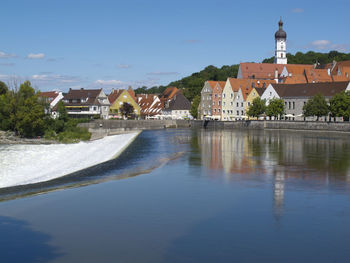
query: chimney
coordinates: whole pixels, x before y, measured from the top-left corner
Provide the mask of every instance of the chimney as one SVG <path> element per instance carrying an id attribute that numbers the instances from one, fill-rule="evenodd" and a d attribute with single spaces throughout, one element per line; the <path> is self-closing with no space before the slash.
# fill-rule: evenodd
<path id="1" fill-rule="evenodd" d="M 278 79 L 278 69 L 275 69 L 275 79 Z"/>

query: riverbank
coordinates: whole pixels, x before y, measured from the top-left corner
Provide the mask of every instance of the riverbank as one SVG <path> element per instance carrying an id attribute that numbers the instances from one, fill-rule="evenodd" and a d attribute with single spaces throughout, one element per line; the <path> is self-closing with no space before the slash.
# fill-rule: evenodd
<path id="1" fill-rule="evenodd" d="M 79 124 L 80 127 L 85 127 L 91 132 L 99 135 L 100 136 L 104 136 L 126 131 L 156 129 L 179 128 L 195 128 L 218 129 L 248 129 L 261 130 L 266 129 L 289 130 L 323 131 L 338 132 L 350 132 L 350 122 L 336 122 L 306 121 L 308 122 L 300 121 L 274 121 L 254 120 L 232 121 L 215 121 L 193 120 L 96 120 L 91 122 Z"/>
<path id="2" fill-rule="evenodd" d="M 0 148 L 0 188 L 37 183 L 54 179 L 97 165 L 108 161 L 116 157 L 120 154 L 133 142 L 140 132 L 135 132 L 105 137 L 99 140 L 69 144 L 30 145 L 25 144 L 11 145 L 2 145 Z"/>
<path id="3" fill-rule="evenodd" d="M 24 138 L 17 136 L 16 136 L 14 132 L 6 131 L 0 131 L 0 145 L 3 144 L 33 144 L 37 145 L 42 144 L 55 144 L 60 143 L 54 140 L 49 140 L 41 138 L 32 139 Z"/>

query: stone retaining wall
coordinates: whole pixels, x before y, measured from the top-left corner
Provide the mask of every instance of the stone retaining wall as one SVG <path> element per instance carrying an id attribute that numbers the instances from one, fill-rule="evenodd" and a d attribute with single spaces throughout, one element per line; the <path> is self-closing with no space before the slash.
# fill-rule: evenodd
<path id="1" fill-rule="evenodd" d="M 350 122 L 319 122 L 289 121 L 258 121 L 254 120 L 248 121 L 236 121 L 232 122 L 212 121 L 208 121 L 196 120 L 192 121 L 186 120 L 96 120 L 89 123 L 85 123 L 79 124 L 79 126 L 88 128 L 93 134 L 93 140 L 108 135 L 123 133 L 127 131 L 151 129 L 180 128 L 196 128 L 219 129 L 280 129 L 303 130 L 326 131 L 331 131 L 350 132 Z"/>

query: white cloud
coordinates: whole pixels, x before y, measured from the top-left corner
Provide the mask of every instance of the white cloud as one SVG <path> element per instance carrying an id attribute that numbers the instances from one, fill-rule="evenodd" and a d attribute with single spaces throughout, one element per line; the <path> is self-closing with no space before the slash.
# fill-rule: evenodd
<path id="1" fill-rule="evenodd" d="M 346 52 L 349 48 L 350 45 L 348 44 L 335 44 L 328 40 L 315 40 L 309 45 L 313 48 L 320 50 L 335 50 L 341 52 Z"/>
<path id="2" fill-rule="evenodd" d="M 148 75 L 163 76 L 173 75 L 177 75 L 180 73 L 176 72 L 162 72 L 159 71 L 155 72 L 151 72 L 146 74 Z"/>
<path id="3" fill-rule="evenodd" d="M 131 67 L 131 65 L 127 64 L 119 64 L 118 63 L 117 68 L 124 69 L 132 68 Z"/>
<path id="4" fill-rule="evenodd" d="M 0 58 L 14 58 L 18 56 L 16 54 L 12 54 L 3 52 L 0 51 Z"/>
<path id="5" fill-rule="evenodd" d="M 35 53 L 31 53 L 27 55 L 27 58 L 30 59 L 42 59 L 46 56 L 45 55 L 44 53 L 40 53 L 34 54 Z"/>
<path id="6" fill-rule="evenodd" d="M 44 85 L 45 84 L 60 86 L 67 86 L 81 82 L 83 80 L 79 77 L 75 76 L 64 75 L 54 74 L 38 74 L 36 75 L 32 75 L 31 78 L 34 82 L 37 82 Z"/>
<path id="7" fill-rule="evenodd" d="M 296 8 L 291 11 L 294 13 L 303 13 L 304 11 L 304 9 L 300 8 Z"/>
<path id="8" fill-rule="evenodd" d="M 106 86 L 123 86 L 121 85 L 126 84 L 122 81 L 118 80 L 97 80 L 96 79 L 95 84 Z"/>

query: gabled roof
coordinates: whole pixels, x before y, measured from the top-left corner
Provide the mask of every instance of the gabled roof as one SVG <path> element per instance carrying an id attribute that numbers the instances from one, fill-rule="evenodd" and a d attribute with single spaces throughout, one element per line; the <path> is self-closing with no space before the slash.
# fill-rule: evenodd
<path id="1" fill-rule="evenodd" d="M 259 96 L 261 97 L 264 92 L 265 91 L 267 87 L 265 88 L 257 88 L 255 89 Z"/>
<path id="2" fill-rule="evenodd" d="M 224 88 L 226 84 L 226 81 L 217 81 L 217 84 L 222 88 Z"/>
<path id="3" fill-rule="evenodd" d="M 179 90 L 175 87 L 169 87 L 167 88 L 163 91 L 163 92 L 160 97 L 168 99 L 171 99 L 178 91 Z"/>
<path id="4" fill-rule="evenodd" d="M 243 79 L 275 79 L 275 72 L 277 69 L 278 73 L 278 78 L 282 71 L 285 65 L 280 64 L 264 63 L 240 63 L 240 70 Z"/>
<path id="5" fill-rule="evenodd" d="M 190 101 L 182 94 L 180 93 L 175 95 L 173 99 L 169 102 L 169 107 L 168 107 L 163 110 L 189 110 L 191 109 L 191 105 Z"/>
<path id="6" fill-rule="evenodd" d="M 112 105 L 119 97 L 125 90 L 123 89 L 119 89 L 115 90 L 112 90 L 112 91 L 108 97 L 108 99 L 111 104 Z"/>
<path id="7" fill-rule="evenodd" d="M 65 95 L 65 99 L 69 99 L 67 100 L 74 99 L 80 99 L 93 98 L 93 99 L 97 98 L 100 93 L 101 93 L 102 89 L 86 89 L 80 88 L 82 89 L 72 90 L 74 89 L 69 89 L 69 92 Z"/>
<path id="8" fill-rule="evenodd" d="M 283 79 L 283 83 L 286 84 L 294 84 L 307 83 L 307 80 L 304 74 L 303 75 L 299 74 L 301 75 L 295 75 L 289 76 Z"/>
<path id="9" fill-rule="evenodd" d="M 328 82 L 318 83 L 296 84 L 271 84 L 277 93 L 281 98 L 286 97 L 311 97 L 317 94 L 321 94 L 327 97 L 331 97 L 340 92 L 345 91 L 349 84 L 348 80 L 347 82 Z"/>
<path id="10" fill-rule="evenodd" d="M 130 86 L 127 91 L 128 91 L 128 92 L 132 98 L 133 98 L 136 103 L 137 101 L 134 90 L 133 90 L 131 86 Z"/>
<path id="11" fill-rule="evenodd" d="M 291 74 L 291 76 L 298 75 L 303 75 L 305 70 L 309 70 L 314 68 L 314 65 L 300 64 L 287 64 L 283 66 L 285 66 L 289 74 Z"/>
<path id="12" fill-rule="evenodd" d="M 326 69 L 316 69 L 312 68 L 310 69 L 306 69 L 305 72 L 305 76 L 307 80 L 308 83 L 319 82 L 331 82 L 333 81 L 332 77 L 328 74 L 328 70 Z"/>
<path id="13" fill-rule="evenodd" d="M 159 114 L 163 108 L 162 103 L 156 94 L 138 94 L 137 96 L 139 107 L 140 105 L 140 112 L 142 116 L 153 116 Z"/>
<path id="14" fill-rule="evenodd" d="M 40 92 L 39 95 L 41 97 L 48 98 L 52 100 L 54 100 L 59 94 L 59 92 L 55 91 L 51 91 L 47 92 Z"/>

